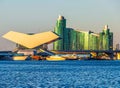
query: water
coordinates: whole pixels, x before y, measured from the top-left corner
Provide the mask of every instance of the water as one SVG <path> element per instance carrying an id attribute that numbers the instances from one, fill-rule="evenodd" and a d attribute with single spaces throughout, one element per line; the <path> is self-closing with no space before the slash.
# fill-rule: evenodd
<path id="1" fill-rule="evenodd" d="M 40 61 L 0 61 L 0 88 L 120 88 L 120 61 L 108 61 L 104 60 L 98 61 L 94 61 L 90 60 L 92 61 L 62 61 L 58 62 Z"/>

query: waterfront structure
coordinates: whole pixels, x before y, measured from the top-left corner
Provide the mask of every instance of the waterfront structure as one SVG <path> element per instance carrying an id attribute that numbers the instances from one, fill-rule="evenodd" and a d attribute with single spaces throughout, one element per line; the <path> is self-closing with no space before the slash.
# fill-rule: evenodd
<path id="1" fill-rule="evenodd" d="M 64 41 L 65 37 L 64 39 L 64 34 L 66 31 L 65 32 L 66 26 L 66 20 L 63 16 L 59 16 L 58 20 L 57 21 L 56 25 L 54 29 L 54 31 L 60 38 L 60 40 L 55 41 L 54 44 L 54 50 L 64 50 L 64 43 L 65 39 Z"/>
<path id="2" fill-rule="evenodd" d="M 51 53 L 47 51 L 41 50 L 41 46 L 42 48 L 46 48 L 48 46 L 46 45 L 58 39 L 59 37 L 59 36 L 52 32 L 51 31 L 47 32 L 40 33 L 34 34 L 27 34 L 11 31 L 9 32 L 2 36 L 2 37 L 7 39 L 16 43 L 17 47 L 17 49 L 13 51 L 15 52 L 15 53 L 12 59 L 15 60 L 26 60 L 31 59 L 38 60 L 42 58 L 36 54 L 38 53 L 41 52 L 45 53 L 44 52 L 50 55 L 51 55 Z"/>
<path id="3" fill-rule="evenodd" d="M 99 50 L 113 50 L 113 33 L 109 31 L 111 30 L 108 28 L 108 24 L 107 26 L 106 24 L 102 32 L 100 32 L 99 43 Z"/>
<path id="4" fill-rule="evenodd" d="M 57 20 L 57 21 L 56 25 L 54 29 L 54 33 L 52 32 L 47 32 L 35 34 L 27 34 L 16 32 L 12 32 L 14 31 L 9 32 L 3 36 L 3 37 L 16 43 L 17 43 L 17 47 L 21 48 L 20 49 L 33 48 L 37 48 L 46 47 L 43 49 L 47 49 L 47 44 L 54 41 L 53 46 L 53 50 L 60 51 L 64 51 L 81 50 L 112 50 L 113 48 L 113 34 L 108 27 L 108 25 L 106 25 L 102 32 L 98 33 L 95 33 L 91 31 L 86 31 L 76 30 L 72 28 L 66 28 L 66 20 L 63 16 L 59 16 Z M 56 41 L 54 40 L 58 40 Z"/>
<path id="5" fill-rule="evenodd" d="M 72 52 L 76 54 L 76 52 L 80 52 L 90 54 L 90 59 L 91 57 L 91 56 L 95 58 L 98 56 L 105 54 L 104 57 L 107 53 L 107 57 L 113 58 L 114 52 L 116 52 L 117 57 L 119 60 L 120 56 L 120 51 L 115 51 L 111 50 L 113 49 L 113 34 L 108 27 L 108 25 L 106 25 L 102 32 L 98 33 L 95 33 L 91 31 L 86 31 L 76 30 L 72 28 L 66 28 L 66 20 L 63 16 L 59 16 L 58 20 L 57 21 L 56 25 L 54 29 L 54 32 L 47 32 L 35 34 L 31 33 L 27 34 L 11 31 L 4 35 L 3 37 L 7 39 L 16 43 L 19 48 L 17 51 L 16 49 L 17 54 L 15 55 L 18 55 L 13 57 L 16 57 L 12 59 L 17 60 L 26 60 L 28 55 L 33 55 L 32 58 L 36 60 L 43 59 L 38 56 L 34 56 L 36 52 L 44 52 L 40 50 L 42 46 L 45 49 L 43 50 L 47 49 L 47 44 L 52 42 L 55 41 L 54 43 L 54 47 L 53 45 L 54 50 L 57 50 L 54 52 L 64 52 L 62 51 L 69 53 L 67 52 Z M 24 49 L 29 49 L 27 48 L 31 49 L 35 49 L 37 51 L 33 52 L 25 51 Z M 54 55 L 52 53 L 46 50 L 45 52 L 50 55 Z M 51 57 L 47 59 L 50 60 L 56 60 L 54 57 Z M 57 60 L 64 60 L 65 59 L 57 58 Z M 24 51 L 20 52 L 20 50 L 21 49 L 23 49 Z M 56 41 L 54 40 L 58 40 Z M 19 55 L 19 51 L 20 53 Z"/>
<path id="6" fill-rule="evenodd" d="M 60 50 L 66 51 L 67 49 L 67 51 L 74 50 L 112 50 L 113 48 L 113 34 L 108 27 L 108 25 L 105 25 L 105 27 L 103 31 L 99 33 L 95 33 L 91 31 L 85 31 L 75 30 L 72 28 L 66 28 L 66 20 L 63 16 L 59 16 L 59 17 L 56 24 L 54 31 L 57 34 L 61 37 L 61 39 L 56 41 L 55 43 L 54 41 L 53 50 L 59 51 Z"/>
<path id="7" fill-rule="evenodd" d="M 39 33 L 31 35 L 17 32 L 11 31 L 9 32 L 2 36 L 2 37 L 7 39 L 18 44 L 18 45 L 31 49 L 36 48 L 44 44 L 47 44 L 52 42 L 58 39 L 59 37 L 59 36 L 52 32 L 51 31 L 47 32 Z"/>

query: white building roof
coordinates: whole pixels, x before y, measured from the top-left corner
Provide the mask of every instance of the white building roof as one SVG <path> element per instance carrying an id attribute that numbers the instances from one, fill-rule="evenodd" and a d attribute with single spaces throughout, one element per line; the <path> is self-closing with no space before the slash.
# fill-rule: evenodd
<path id="1" fill-rule="evenodd" d="M 19 44 L 28 48 L 34 48 L 43 44 L 52 42 L 53 41 L 59 38 L 59 36 L 58 36 L 54 33 L 50 31 L 48 32 L 39 33 L 31 35 L 26 34 L 12 31 L 9 32 L 2 36 L 2 37 L 7 39 L 11 41 Z"/>

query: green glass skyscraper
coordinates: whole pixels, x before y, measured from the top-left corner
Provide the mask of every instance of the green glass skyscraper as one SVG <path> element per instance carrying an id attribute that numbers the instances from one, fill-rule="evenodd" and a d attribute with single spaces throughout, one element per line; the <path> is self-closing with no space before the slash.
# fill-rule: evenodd
<path id="1" fill-rule="evenodd" d="M 64 37 L 63 39 L 64 35 L 64 31 L 66 28 L 66 18 L 65 20 L 63 16 L 59 16 L 58 20 L 57 21 L 56 25 L 54 29 L 54 32 L 59 35 L 61 39 L 54 42 L 53 45 L 54 43 L 53 49 L 56 50 L 64 50 Z"/>
<path id="2" fill-rule="evenodd" d="M 104 27 L 103 32 L 100 33 L 99 44 L 100 47 L 98 48 L 101 50 L 112 50 L 113 48 L 113 33 L 109 31 L 111 30 L 108 28 L 108 25 L 105 25 L 105 29 Z"/>

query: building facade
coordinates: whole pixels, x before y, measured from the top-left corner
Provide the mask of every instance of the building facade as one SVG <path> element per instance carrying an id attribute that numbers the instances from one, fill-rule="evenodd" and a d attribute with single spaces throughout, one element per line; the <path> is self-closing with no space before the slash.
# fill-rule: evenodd
<path id="1" fill-rule="evenodd" d="M 109 30 L 108 25 L 105 25 L 105 26 L 102 32 L 100 32 L 99 43 L 99 50 L 112 50 L 113 48 L 113 32 L 110 32 L 110 28 Z"/>
<path id="2" fill-rule="evenodd" d="M 66 32 L 64 32 L 66 28 L 66 18 L 65 20 L 63 16 L 59 16 L 58 20 L 57 21 L 56 25 L 54 29 L 54 32 L 59 36 L 61 36 L 59 37 L 61 38 L 53 43 L 54 47 L 53 45 L 54 50 L 64 50 L 64 33 Z"/>
<path id="3" fill-rule="evenodd" d="M 59 16 L 58 20 L 57 21 L 56 26 L 54 30 L 55 33 L 61 37 L 61 39 L 54 42 L 53 50 L 69 50 L 67 51 L 72 50 L 112 50 L 113 48 L 113 34 L 114 33 L 110 32 L 110 30 L 107 25 L 105 27 L 102 32 L 98 33 L 96 33 L 89 31 L 85 32 L 87 31 L 83 31 L 75 30 L 71 28 L 66 28 L 66 20 L 63 16 Z"/>

